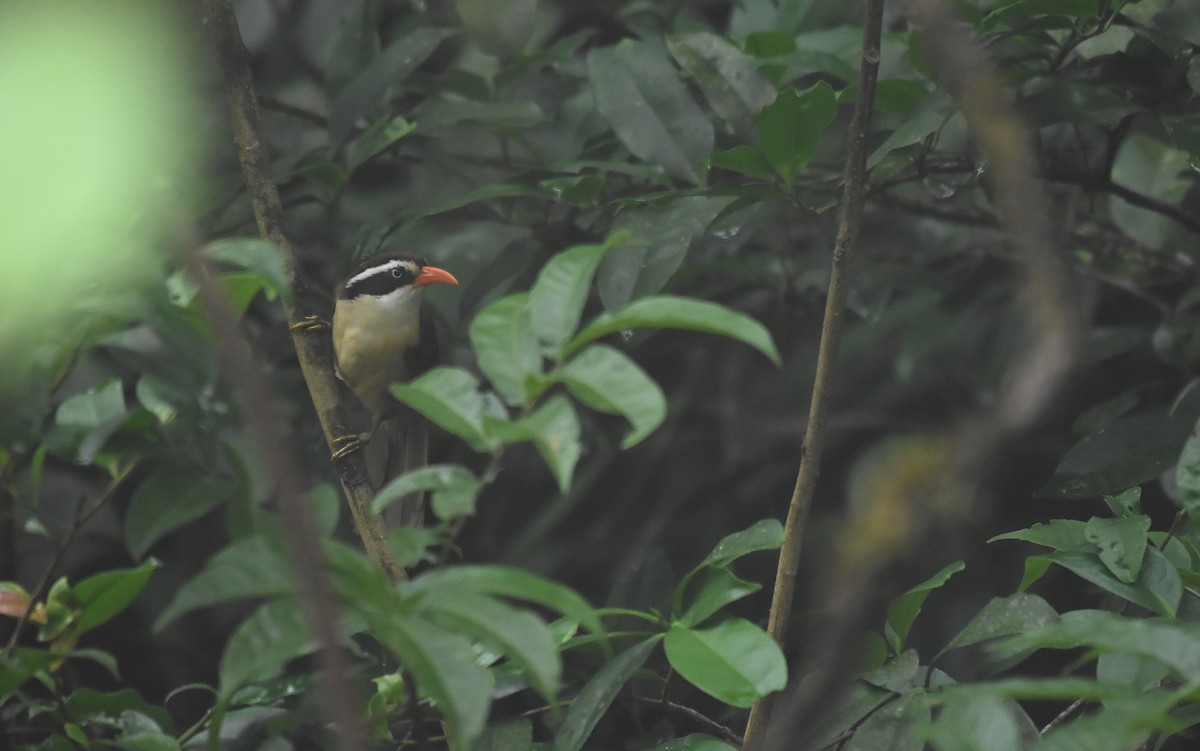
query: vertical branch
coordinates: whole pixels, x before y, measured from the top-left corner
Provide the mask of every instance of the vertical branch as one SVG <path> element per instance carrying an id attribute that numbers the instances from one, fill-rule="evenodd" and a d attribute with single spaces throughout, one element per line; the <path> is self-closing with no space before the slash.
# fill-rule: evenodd
<path id="1" fill-rule="evenodd" d="M 265 138 L 262 130 L 249 60 L 229 0 L 204 0 L 205 21 L 210 29 L 225 85 L 238 155 L 246 181 L 249 196 L 260 234 L 277 248 L 283 259 L 292 286 L 293 300 L 284 304 L 299 362 L 328 444 L 349 433 L 332 369 L 331 345 L 327 336 L 316 336 L 293 325 L 314 318 L 318 307 L 317 298 L 296 270 L 296 253 L 286 234 L 278 190 L 272 179 Z M 388 530 L 382 519 L 370 510 L 373 490 L 360 452 L 354 452 L 337 462 L 337 469 L 350 506 L 355 526 L 368 555 L 382 567 L 394 581 L 405 578 L 405 573 L 388 548 L 386 541 Z"/>
<path id="2" fill-rule="evenodd" d="M 785 539 L 779 556 L 767 631 L 779 643 L 783 643 L 794 598 L 801 550 L 825 441 L 825 419 L 828 409 L 829 395 L 843 327 L 845 305 L 849 284 L 849 267 L 857 248 L 866 182 L 867 140 L 870 130 L 880 56 L 883 0 L 868 0 L 864 23 L 859 88 L 848 133 L 843 195 L 812 394 L 797 479 L 790 502 L 785 528 Z M 752 707 L 745 734 L 744 749 L 758 749 L 763 744 L 770 713 L 770 703 L 760 698 Z"/>

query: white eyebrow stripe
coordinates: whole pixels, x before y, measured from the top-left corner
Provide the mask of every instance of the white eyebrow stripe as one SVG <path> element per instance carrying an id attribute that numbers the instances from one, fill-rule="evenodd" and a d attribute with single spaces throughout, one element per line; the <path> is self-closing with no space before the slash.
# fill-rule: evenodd
<path id="1" fill-rule="evenodd" d="M 406 262 L 401 260 L 392 260 L 385 263 L 371 267 L 350 278 L 344 285 L 347 288 L 367 278 L 392 269 L 404 267 Z"/>

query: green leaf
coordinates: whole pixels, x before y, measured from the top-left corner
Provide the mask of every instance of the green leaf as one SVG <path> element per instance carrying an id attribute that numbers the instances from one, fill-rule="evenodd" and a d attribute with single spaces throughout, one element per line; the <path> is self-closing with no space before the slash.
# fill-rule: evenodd
<path id="1" fill-rule="evenodd" d="M 580 751 L 594 728 L 624 686 L 642 666 L 662 636 L 656 635 L 634 645 L 615 657 L 591 677 L 571 703 L 553 744 L 552 751 Z"/>
<path id="2" fill-rule="evenodd" d="M 698 185 L 704 181 L 697 170 L 711 151 L 714 139 L 712 127 L 706 115 L 695 103 L 662 49 L 648 43 L 627 39 L 612 47 L 591 50 L 587 57 L 587 67 L 597 110 L 608 122 L 622 143 L 639 159 L 660 165 L 673 177 Z"/>
<path id="3" fill-rule="evenodd" d="M 619 331 L 640 328 L 674 328 L 701 331 L 734 338 L 756 348 L 778 365 L 780 359 L 770 334 L 761 324 L 746 315 L 716 303 L 673 296 L 660 295 L 641 299 L 614 313 L 606 313 L 597 317 L 569 342 L 565 349 L 566 354 L 572 354 L 599 337 Z"/>
<path id="4" fill-rule="evenodd" d="M 324 70 L 326 90 L 331 95 L 335 95 L 380 55 L 380 41 L 374 18 L 375 1 L 363 0 L 339 23 L 331 41 Z"/>
<path id="5" fill-rule="evenodd" d="M 860 749 L 885 749 L 889 751 L 921 751 L 926 747 L 922 733 L 930 726 L 931 703 L 926 695 L 919 691 L 910 691 L 898 696 L 895 701 L 884 704 L 864 718 L 847 744 L 847 748 Z"/>
<path id="6" fill-rule="evenodd" d="M 779 93 L 774 102 L 762 110 L 758 123 L 759 142 L 766 160 L 776 169 L 785 184 L 790 184 L 795 176 L 805 168 L 814 156 L 822 134 L 827 126 L 833 122 L 837 114 L 836 96 L 828 83 L 821 82 L 803 92 L 790 90 Z"/>
<path id="7" fill-rule="evenodd" d="M 108 571 L 85 579 L 74 586 L 73 592 L 80 606 L 80 612 L 75 625 L 80 634 L 104 624 L 129 606 L 145 586 L 154 570 L 162 564 L 151 558 L 137 568 Z"/>
<path id="8" fill-rule="evenodd" d="M 775 519 L 765 519 L 757 522 L 746 529 L 728 535 L 719 542 L 701 564 L 703 566 L 723 566 L 737 559 L 754 552 L 777 549 L 781 547 L 784 541 L 784 532 L 783 525 Z"/>
<path id="9" fill-rule="evenodd" d="M 597 286 L 601 301 L 608 310 L 620 309 L 632 300 L 658 293 L 678 270 L 693 242 L 704 234 L 711 223 L 731 202 L 729 197 L 686 196 L 672 201 L 666 207 L 652 206 L 626 209 L 617 215 L 613 227 L 615 232 L 625 232 L 628 239 L 617 242 L 602 262 L 597 277 Z"/>
<path id="10" fill-rule="evenodd" d="M 942 126 L 945 121 L 945 115 L 931 109 L 922 109 L 899 125 L 870 155 L 867 160 L 867 168 L 872 169 L 889 154 L 898 149 L 903 148 L 919 143 Z"/>
<path id="11" fill-rule="evenodd" d="M 1026 652 L 1038 649 L 1073 649 L 1084 646 L 1102 653 L 1120 653 L 1136 655 L 1155 660 L 1189 682 L 1200 681 L 1200 626 L 1194 623 L 1156 618 L 1132 618 L 1104 611 L 1082 610 L 1065 613 L 1054 623 L 1004 639 L 992 647 L 995 652 Z"/>
<path id="12" fill-rule="evenodd" d="M 759 70 L 760 64 L 723 38 L 708 32 L 694 32 L 667 37 L 667 47 L 677 63 L 696 81 L 713 111 L 728 123 L 733 132 L 744 136 L 752 134 L 759 112 L 776 98 L 776 90 Z"/>
<path id="13" fill-rule="evenodd" d="M 293 593 L 296 587 L 292 569 L 281 553 L 262 536 L 253 536 L 234 542 L 213 556 L 202 571 L 178 590 L 174 598 L 156 620 L 153 629 L 159 631 L 182 614 L 194 609 L 232 600 L 254 597 L 280 596 Z"/>
<path id="14" fill-rule="evenodd" d="M 535 102 L 483 102 L 464 100 L 433 100 L 425 103 L 417 114 L 420 133 L 428 135 L 440 135 L 445 131 L 463 122 L 476 122 L 499 130 L 528 128 L 548 120 L 545 113 Z"/>
<path id="15" fill-rule="evenodd" d="M 375 122 L 360 136 L 350 144 L 346 161 L 347 170 L 352 171 L 383 151 L 402 138 L 413 132 L 417 126 L 401 116 L 389 117 L 385 116 Z"/>
<path id="16" fill-rule="evenodd" d="M 739 707 L 748 707 L 757 699 L 784 688 L 787 678 L 787 664 L 778 644 L 759 627 L 744 619 L 731 619 L 706 629 L 691 629 L 676 621 L 667 632 L 664 641 L 666 655 L 674 670 L 698 688 L 725 703 Z"/>
<path id="17" fill-rule="evenodd" d="M 213 475 L 174 466 L 156 470 L 138 487 L 130 501 L 126 517 L 125 531 L 128 548 L 135 558 L 141 559 L 152 545 L 167 534 L 208 513 L 231 494 L 234 485 Z"/>
<path id="18" fill-rule="evenodd" d="M 390 614 L 376 619 L 371 625 L 373 635 L 391 649 L 403 665 L 412 673 L 423 692 L 429 696 L 446 720 L 447 732 L 454 747 L 467 747 L 483 730 L 490 704 L 492 685 L 491 673 L 476 664 L 474 650 L 470 641 L 417 617 L 400 617 Z"/>
<path id="19" fill-rule="evenodd" d="M 581 429 L 578 417 L 570 401 L 564 396 L 557 394 L 546 401 L 535 411 L 520 422 L 521 427 L 527 431 L 535 446 L 553 473 L 560 491 L 565 493 L 569 490 L 575 467 L 581 455 Z"/>
<path id="20" fill-rule="evenodd" d="M 446 520 L 473 513 L 475 499 L 483 484 L 469 468 L 455 464 L 441 464 L 422 467 L 409 471 L 390 481 L 379 490 L 372 502 L 372 510 L 378 514 L 389 505 L 415 492 L 433 491 L 431 502 L 435 513 L 439 519 Z"/>
<path id="21" fill-rule="evenodd" d="M 1175 468 L 1175 478 L 1181 504 L 1193 521 L 1200 520 L 1200 427 L 1195 427 L 1184 443 Z"/>
<path id="22" fill-rule="evenodd" d="M 529 294 L 529 305 L 533 329 L 545 352 L 555 358 L 559 357 L 562 345 L 568 341 L 578 328 L 595 272 L 607 252 L 615 245 L 624 241 L 625 234 L 614 234 L 604 244 L 575 246 L 553 256 L 542 268 Z"/>
<path id="23" fill-rule="evenodd" d="M 529 38 L 533 25 L 538 4 L 537 0 L 455 0 L 454 6 L 469 36 L 482 51 L 505 60 L 513 58 L 521 52 Z"/>
<path id="24" fill-rule="evenodd" d="M 101 427 L 124 418 L 126 410 L 121 381 L 113 379 L 107 382 L 99 388 L 71 396 L 60 405 L 55 416 L 55 422 L 60 425 L 93 428 Z"/>
<path id="25" fill-rule="evenodd" d="M 569 588 L 520 569 L 497 565 L 456 565 L 428 571 L 415 578 L 409 585 L 413 592 L 462 592 L 514 598 L 533 602 L 561 613 L 589 629 L 593 634 L 603 634 L 604 630 L 594 609 L 581 597 Z"/>
<path id="26" fill-rule="evenodd" d="M 725 606 L 756 592 L 761 589 L 761 585 L 741 579 L 725 568 L 715 567 L 705 567 L 687 579 L 687 591 L 677 591 L 673 617 L 684 626 L 691 627 L 698 625 Z"/>
<path id="27" fill-rule="evenodd" d="M 574 396 L 589 407 L 605 413 L 623 415 L 630 421 L 631 429 L 622 442 L 622 448 L 628 448 L 637 444 L 657 428 L 665 420 L 667 405 L 661 389 L 641 368 L 618 350 L 603 344 L 597 344 L 588 347 L 551 374 L 555 379 L 565 384 Z"/>
<path id="28" fill-rule="evenodd" d="M 1129 583 L 1136 581 L 1140 572 L 1147 544 L 1147 537 L 1151 524 L 1149 517 L 1141 516 L 1125 519 L 1107 519 L 1093 516 L 1087 523 L 1085 529 L 1085 535 L 1090 542 L 1097 546 L 1100 559 L 1112 574 L 1122 582 Z"/>
<path id="29" fill-rule="evenodd" d="M 275 295 L 286 301 L 291 300 L 291 281 L 288 275 L 284 261 L 278 249 L 271 243 L 259 238 L 243 237 L 215 241 L 205 245 L 201 251 L 207 258 L 252 272 L 258 281 Z"/>
<path id="30" fill-rule="evenodd" d="M 1008 751 L 1024 747 L 1015 713 L 1021 711 L 1010 702 L 991 696 L 967 696 L 959 700 L 946 702 L 937 717 L 929 727 L 928 734 L 929 739 L 938 751 Z"/>
<path id="31" fill-rule="evenodd" d="M 451 631 L 468 635 L 479 640 L 507 658 L 527 677 L 534 688 L 548 701 L 553 703 L 561 673 L 561 666 L 555 642 L 544 622 L 532 614 L 512 607 L 492 597 L 455 591 L 432 593 L 422 602 L 422 614 L 437 622 L 442 623 Z"/>
<path id="32" fill-rule="evenodd" d="M 988 540 L 989 543 L 997 541 L 1014 540 L 1026 541 L 1060 551 L 1087 552 L 1094 552 L 1094 546 L 1086 537 L 1086 523 L 1078 520 L 1055 519 L 1045 524 L 1039 523 L 1030 528 L 994 536 Z"/>
<path id="33" fill-rule="evenodd" d="M 684 737 L 671 740 L 654 747 L 648 751 L 738 751 L 734 747 L 725 742 L 704 734 L 691 734 Z"/>
<path id="34" fill-rule="evenodd" d="M 444 40 L 454 34 L 454 30 L 420 26 L 391 43 L 338 93 L 330 107 L 329 140 L 331 148 L 339 148 L 360 118 L 370 117 L 386 89 L 400 84 L 428 58 Z"/>
<path id="35" fill-rule="evenodd" d="M 257 609 L 236 628 L 227 641 L 219 666 L 221 696 L 229 697 L 239 688 L 249 683 L 263 682 L 276 676 L 288 662 L 313 652 L 318 647 L 300 601 L 295 596 L 270 601 Z"/>
<path id="36" fill-rule="evenodd" d="M 533 374 L 541 372 L 541 356 L 535 337 L 529 304 L 530 294 L 522 293 L 507 296 L 493 302 L 478 313 L 470 325 L 469 336 L 480 367 L 498 393 L 511 405 L 518 406 L 527 404 L 531 395 L 526 387 L 527 379 Z"/>
<path id="37" fill-rule="evenodd" d="M 9 655 L 0 650 L 0 701 L 6 700 L 11 693 L 19 688 L 37 672 L 48 669 L 54 661 L 62 658 L 45 650 L 21 647 L 17 647 Z"/>
<path id="38" fill-rule="evenodd" d="M 503 417 L 503 410 L 479 390 L 479 384 L 474 375 L 460 368 L 448 367 L 436 367 L 408 384 L 394 384 L 390 389 L 396 398 L 419 412 L 443 429 L 463 439 L 475 449 L 481 451 L 487 450 L 495 442 L 484 432 L 483 419 L 485 415 Z"/>
<path id="39" fill-rule="evenodd" d="M 894 653 L 898 654 L 903 651 L 905 641 L 913 623 L 921 611 L 924 601 L 932 591 L 944 585 L 952 575 L 965 569 L 965 562 L 957 561 L 948 565 L 933 576 L 896 598 L 889 607 L 885 629 L 885 635 Z"/>
<path id="40" fill-rule="evenodd" d="M 746 145 L 740 145 L 724 151 L 714 151 L 709 158 L 709 167 L 729 170 L 764 180 L 770 179 L 772 175 L 771 168 L 760 150 L 754 147 Z"/>
<path id="41" fill-rule="evenodd" d="M 1066 498 L 1082 498 L 1115 493 L 1156 478 L 1179 461 L 1181 449 L 1190 436 L 1194 421 L 1177 416 L 1153 415 L 1126 418 L 1109 423 L 1084 437 L 1063 456 L 1050 482 L 1040 491 L 1043 495 Z"/>
<path id="42" fill-rule="evenodd" d="M 1150 730 L 1155 727 L 1176 728 L 1178 723 L 1169 713 L 1178 700 L 1173 692 L 1160 691 L 1107 701 L 1096 713 L 1078 718 L 1049 732 L 1037 747 L 1038 751 L 1124 751 L 1143 745 L 1150 736 Z"/>
<path id="43" fill-rule="evenodd" d="M 499 724 L 492 724 L 488 726 L 474 747 L 473 751 L 532 751 L 535 747 L 533 743 L 533 731 L 532 724 L 529 720 L 521 719 Z"/>
<path id="44" fill-rule="evenodd" d="M 1047 556 L 1051 561 L 1066 568 L 1082 578 L 1108 591 L 1156 613 L 1169 616 L 1174 615 L 1182 597 L 1182 583 L 1177 569 L 1153 546 L 1146 548 L 1146 557 L 1137 581 L 1133 584 L 1126 583 L 1116 578 L 1096 555 L 1071 552 L 1060 552 Z"/>
<path id="45" fill-rule="evenodd" d="M 1021 633 L 1053 622 L 1058 616 L 1054 609 L 1042 598 L 1031 594 L 1020 593 L 1002 598 L 993 598 L 980 611 L 951 641 L 945 651 L 958 648 L 1001 636 Z"/>
<path id="46" fill-rule="evenodd" d="M 1014 0 L 997 8 L 984 17 L 980 24 L 980 29 L 985 32 L 997 27 L 999 21 L 1014 18 L 1024 18 L 1036 16 L 1065 16 L 1075 18 L 1098 18 L 1097 0 Z"/>
<path id="47" fill-rule="evenodd" d="M 1141 514 L 1141 488 L 1136 486 L 1118 494 L 1104 496 L 1105 502 L 1117 517 L 1126 518 L 1137 516 Z"/>

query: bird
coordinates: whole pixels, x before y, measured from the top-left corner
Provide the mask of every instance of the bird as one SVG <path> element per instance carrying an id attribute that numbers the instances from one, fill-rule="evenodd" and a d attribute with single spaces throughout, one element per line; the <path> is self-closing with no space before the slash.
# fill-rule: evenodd
<path id="1" fill-rule="evenodd" d="M 362 448 L 369 473 L 376 488 L 403 473 L 426 464 L 428 449 L 428 424 L 424 417 L 394 399 L 389 390 L 391 383 L 413 379 L 435 366 L 439 360 L 439 350 L 433 322 L 421 303 L 425 287 L 435 284 L 458 285 L 457 279 L 446 270 L 430 265 L 424 258 L 401 253 L 391 253 L 366 260 L 337 286 L 331 327 L 336 372 L 372 414 L 369 432 L 337 438 L 333 456 L 335 460 Z M 385 509 L 384 518 L 390 527 L 422 525 L 425 498 L 419 493 L 407 496 Z"/>

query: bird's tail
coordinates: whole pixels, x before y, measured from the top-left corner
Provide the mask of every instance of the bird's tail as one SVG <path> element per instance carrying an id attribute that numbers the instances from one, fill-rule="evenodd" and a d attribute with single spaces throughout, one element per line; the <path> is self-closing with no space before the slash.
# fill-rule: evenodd
<path id="1" fill-rule="evenodd" d="M 371 479 L 377 489 L 396 477 L 427 464 L 428 456 L 428 423 L 425 418 L 412 410 L 406 409 L 400 414 L 383 421 L 366 448 L 365 458 Z M 424 521 L 425 492 L 406 495 L 383 510 L 383 517 L 389 528 L 395 529 L 401 526 L 422 526 Z"/>

